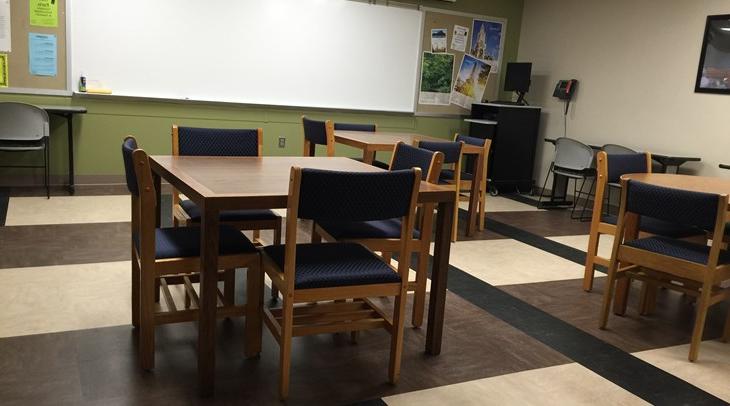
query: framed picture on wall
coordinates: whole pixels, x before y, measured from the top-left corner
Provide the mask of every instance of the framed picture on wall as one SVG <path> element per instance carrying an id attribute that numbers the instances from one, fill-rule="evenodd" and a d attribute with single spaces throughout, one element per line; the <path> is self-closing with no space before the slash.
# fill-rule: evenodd
<path id="1" fill-rule="evenodd" d="M 726 15 L 722 15 L 708 16 L 707 19 L 695 87 L 695 92 L 711 93 L 730 94 L 730 14 Z"/>

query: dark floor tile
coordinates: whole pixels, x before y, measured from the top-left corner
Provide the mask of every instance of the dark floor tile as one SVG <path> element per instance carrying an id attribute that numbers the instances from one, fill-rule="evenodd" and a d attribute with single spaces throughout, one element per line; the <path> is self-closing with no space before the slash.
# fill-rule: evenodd
<path id="1" fill-rule="evenodd" d="M 499 212 L 489 213 L 489 218 L 521 229 L 527 232 L 546 237 L 556 236 L 588 234 L 590 230 L 590 222 L 583 222 L 570 219 L 570 210 L 546 210 L 544 211 L 508 212 Z"/>

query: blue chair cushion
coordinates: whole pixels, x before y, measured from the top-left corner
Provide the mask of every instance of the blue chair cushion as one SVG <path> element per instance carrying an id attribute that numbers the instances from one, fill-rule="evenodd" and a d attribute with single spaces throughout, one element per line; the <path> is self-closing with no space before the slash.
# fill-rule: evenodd
<path id="1" fill-rule="evenodd" d="M 155 255 L 156 259 L 197 257 L 200 255 L 200 229 L 197 227 L 175 227 L 173 228 L 159 228 L 155 230 Z M 239 231 L 234 228 L 229 226 L 221 225 L 219 237 L 219 255 L 233 255 L 238 254 L 253 253 L 257 251 L 256 247 Z M 139 238 L 136 232 L 133 236 L 134 242 L 138 250 L 140 245 Z"/>
<path id="2" fill-rule="evenodd" d="M 401 235 L 401 227 L 402 223 L 401 219 L 390 219 L 386 220 L 367 221 L 347 222 L 320 222 L 319 225 L 333 237 L 336 239 L 381 239 L 390 238 L 399 239 Z M 418 230 L 414 230 L 413 238 L 417 239 L 421 237 Z"/>
<path id="3" fill-rule="evenodd" d="M 630 241 L 624 244 L 627 246 L 636 248 L 700 264 L 707 264 L 709 255 L 710 247 L 681 240 L 673 239 L 661 236 L 654 236 L 652 237 L 644 238 Z M 730 263 L 730 253 L 722 250 L 719 259 L 719 264 L 725 264 Z"/>
<path id="4" fill-rule="evenodd" d="M 707 233 L 704 230 L 694 227 L 683 226 L 646 216 L 641 216 L 640 225 L 639 227 L 642 232 L 674 238 L 684 238 L 694 236 L 703 235 Z M 617 216 L 613 215 L 604 215 L 601 220 L 602 222 L 617 225 Z"/>
<path id="5" fill-rule="evenodd" d="M 453 181 L 455 178 L 454 170 L 452 169 L 442 169 L 440 179 L 440 181 L 446 181 L 448 180 Z M 461 180 L 471 180 L 473 179 L 473 175 L 469 173 L 463 172 L 461 174 Z"/>
<path id="6" fill-rule="evenodd" d="M 228 221 L 232 222 L 239 221 L 272 220 L 281 218 L 277 214 L 270 210 L 230 210 L 220 212 L 220 221 Z M 184 200 L 179 203 L 193 222 L 199 222 L 201 217 L 201 211 L 193 201 L 189 200 Z"/>
<path id="7" fill-rule="evenodd" d="M 305 289 L 389 283 L 400 283 L 400 275 L 368 249 L 359 244 L 353 243 L 324 243 L 322 244 L 298 244 L 296 252 L 295 289 Z M 264 251 L 283 272 L 285 245 L 265 246 Z"/>

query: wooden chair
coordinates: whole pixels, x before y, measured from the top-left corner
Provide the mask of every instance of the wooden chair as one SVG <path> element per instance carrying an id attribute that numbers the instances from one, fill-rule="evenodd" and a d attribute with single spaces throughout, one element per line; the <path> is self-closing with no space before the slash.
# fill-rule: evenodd
<path id="1" fill-rule="evenodd" d="M 339 221 L 332 221 L 313 224 L 312 242 L 320 242 L 323 237 L 325 241 L 348 241 L 361 244 L 374 251 L 381 252 L 388 263 L 393 253 L 397 253 L 402 244 L 401 237 L 401 222 L 397 219 L 347 222 Z M 414 300 L 412 314 L 412 325 L 419 328 L 423 322 L 428 272 L 428 262 L 433 224 L 434 204 L 425 204 L 420 207 L 419 219 L 421 224 L 410 239 L 412 251 L 418 253 L 418 260 L 416 270 L 416 279 L 408 282 L 408 290 L 414 292 Z M 408 169 L 417 167 L 422 170 L 422 180 L 432 183 L 438 183 L 443 157 L 442 152 L 435 152 L 407 145 L 399 141 L 395 147 L 389 167 L 390 171 Z"/>
<path id="2" fill-rule="evenodd" d="M 680 290 L 687 294 L 698 297 L 695 320 L 688 357 L 691 362 L 697 359 L 708 308 L 730 297 L 730 289 L 720 287 L 720 282 L 730 279 L 730 254 L 722 249 L 726 214 L 728 206 L 728 196 L 687 191 L 621 179 L 622 194 L 618 221 L 600 318 L 599 327 L 605 330 L 616 282 L 619 278 L 628 277 Z M 626 234 L 630 224 L 636 224 L 640 216 L 646 216 L 683 225 L 712 231 L 712 246 L 660 236 L 633 239 Z M 727 318 L 723 339 L 730 339 L 730 317 Z M 684 282 L 682 289 L 667 280 Z"/>
<path id="3" fill-rule="evenodd" d="M 599 151 L 596 157 L 597 178 L 589 240 L 587 250 L 583 284 L 583 289 L 590 292 L 593 286 L 594 272 L 597 265 L 608 267 L 610 259 L 598 255 L 598 249 L 601 235 L 616 235 L 617 216 L 603 214 L 604 210 L 605 198 L 611 184 L 621 187 L 619 183 L 621 175 L 631 173 L 652 173 L 652 161 L 650 153 L 608 154 L 604 151 Z M 704 236 L 706 231 L 693 227 L 689 227 L 649 217 L 641 218 L 639 230 L 644 233 L 675 238 L 684 238 L 694 236 Z M 645 293 L 642 293 L 642 303 L 645 298 Z"/>
<path id="4" fill-rule="evenodd" d="M 327 156 L 331 157 L 335 156 L 334 124 L 331 120 L 322 121 L 312 120 L 303 115 L 301 116 L 304 142 L 304 147 L 303 156 L 315 156 L 315 149 L 316 145 L 325 145 Z"/>
<path id="5" fill-rule="evenodd" d="M 291 172 L 285 242 L 283 246 L 269 246 L 264 248 L 263 265 L 265 271 L 283 294 L 282 308 L 276 309 L 264 309 L 264 321 L 280 346 L 280 398 L 288 397 L 292 338 L 307 335 L 383 328 L 391 334 L 389 377 L 390 383 L 397 383 L 400 373 L 405 305 L 411 249 L 409 242 L 414 229 L 415 210 L 421 177 L 420 169 L 388 172 L 365 173 L 329 171 L 293 167 Z M 350 242 L 297 244 L 297 218 L 319 221 L 355 221 L 401 219 L 401 259 L 397 270 L 362 245 Z M 391 319 L 368 298 L 394 296 L 394 311 Z"/>
<path id="6" fill-rule="evenodd" d="M 463 142 L 466 144 L 478 146 L 483 148 L 482 153 L 476 158 L 482 160 L 481 178 L 479 188 L 479 195 L 478 208 L 469 207 L 469 211 L 475 210 L 479 210 L 478 224 L 477 227 L 480 231 L 484 230 L 485 225 L 487 180 L 487 171 L 489 160 L 489 155 L 491 144 L 491 140 L 466 136 L 457 133 L 454 137 L 454 142 Z M 463 170 L 460 176 L 460 201 L 470 201 L 469 197 L 463 194 L 466 192 L 471 193 L 473 174 Z M 443 169 L 440 177 L 448 183 L 455 183 L 454 179 L 455 175 L 453 169 Z M 474 160 L 473 165 L 472 171 L 476 169 L 476 160 Z"/>
<path id="7" fill-rule="evenodd" d="M 132 196 L 132 324 L 139 332 L 139 353 L 142 369 L 154 369 L 155 326 L 163 324 L 197 320 L 199 298 L 192 284 L 199 281 L 200 257 L 200 231 L 198 227 L 156 228 L 156 208 L 158 203 L 147 154 L 137 147 L 136 139 L 127 136 L 122 146 L 127 186 Z M 247 305 L 235 305 L 232 286 L 226 294 L 218 291 L 218 317 L 246 316 L 246 356 L 256 356 L 261 350 L 261 317 L 263 280 L 258 249 L 236 228 L 220 225 L 220 238 L 219 265 L 222 269 L 247 268 Z M 182 308 L 177 307 L 168 285 L 183 285 L 188 299 Z M 166 309 L 156 305 L 154 297 L 158 280 L 166 305 Z"/>
<path id="8" fill-rule="evenodd" d="M 451 169 L 454 175 L 449 179 L 440 178 L 439 183 L 446 184 L 461 185 L 462 157 L 463 141 L 456 142 L 442 141 L 428 141 L 420 140 L 417 146 L 424 149 L 440 152 L 444 153 L 444 165 L 452 165 Z M 455 242 L 457 238 L 459 206 L 457 203 L 454 209 L 453 217 L 452 240 Z M 460 186 L 455 186 L 456 202 L 459 202 L 460 190 Z"/>
<path id="9" fill-rule="evenodd" d="M 261 128 L 255 129 L 226 129 L 183 127 L 172 125 L 172 149 L 173 155 L 192 156 L 262 156 L 263 144 L 263 132 Z M 245 209 L 222 211 L 220 217 L 220 223 L 233 227 L 239 230 L 253 230 L 253 242 L 260 246 L 260 230 L 273 230 L 273 244 L 281 244 L 282 218 L 271 210 L 266 209 L 256 210 Z M 173 188 L 173 222 L 175 226 L 183 225 L 188 226 L 200 224 L 201 212 L 197 205 L 189 199 L 181 200 L 179 191 Z M 235 269 L 227 270 L 226 281 L 227 286 L 235 283 Z M 272 292 L 272 296 L 276 298 L 276 292 Z M 227 290 L 233 289 L 228 286 Z"/>

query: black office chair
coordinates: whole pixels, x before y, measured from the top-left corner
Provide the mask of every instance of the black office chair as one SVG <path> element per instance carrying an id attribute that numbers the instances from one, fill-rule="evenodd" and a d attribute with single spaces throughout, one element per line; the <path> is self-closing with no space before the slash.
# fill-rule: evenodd
<path id="1" fill-rule="evenodd" d="M 44 151 L 44 165 L 0 165 L 0 167 L 33 168 L 44 168 L 44 183 L 46 190 L 47 198 L 50 198 L 50 183 L 49 120 L 47 112 L 34 105 L 12 102 L 1 102 L 0 107 L 0 151 L 7 152 L 17 152 Z"/>

